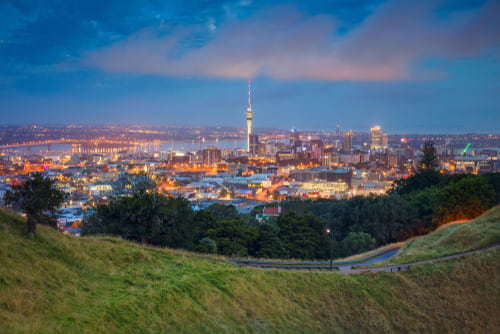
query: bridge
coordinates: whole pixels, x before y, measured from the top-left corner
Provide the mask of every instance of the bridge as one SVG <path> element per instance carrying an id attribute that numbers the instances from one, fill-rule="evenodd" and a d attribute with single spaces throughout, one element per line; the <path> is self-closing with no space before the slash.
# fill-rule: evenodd
<path id="1" fill-rule="evenodd" d="M 0 145 L 0 149 L 6 149 L 20 147 L 39 146 L 44 145 L 48 145 L 60 143 L 65 143 L 72 144 L 76 142 L 75 140 L 65 139 L 60 139 L 58 140 L 51 140 L 33 141 L 18 143 L 10 144 L 6 144 Z"/>
<path id="2" fill-rule="evenodd" d="M 128 149 L 132 147 L 138 147 L 146 145 L 157 145 L 160 143 L 155 141 L 151 142 L 143 142 L 123 140 L 113 140 L 101 138 L 99 139 L 68 139 L 63 138 L 59 139 L 49 140 L 31 141 L 0 145 L 0 150 L 10 149 L 23 147 L 42 146 L 47 145 L 49 151 L 52 144 L 73 144 L 72 151 L 80 151 L 89 152 L 102 150 L 104 148 L 115 147 L 123 149 Z"/>

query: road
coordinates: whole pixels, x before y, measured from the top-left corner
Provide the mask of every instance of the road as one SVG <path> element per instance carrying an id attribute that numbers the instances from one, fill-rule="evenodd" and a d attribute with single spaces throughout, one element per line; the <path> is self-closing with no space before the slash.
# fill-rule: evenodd
<path id="1" fill-rule="evenodd" d="M 269 197 L 267 194 L 268 191 L 272 196 L 272 194 L 276 189 L 280 187 L 284 184 L 284 180 L 281 180 L 272 185 L 268 188 L 263 190 L 261 193 L 257 194 L 255 199 L 258 201 L 266 202 L 269 201 Z"/>
<path id="2" fill-rule="evenodd" d="M 263 268 L 294 269 L 324 269 L 330 269 L 330 261 L 310 261 L 306 262 L 292 261 L 265 261 L 255 260 L 233 259 L 227 259 L 230 261 L 238 265 Z M 353 267 L 362 266 L 386 261 L 396 254 L 400 247 L 396 246 L 394 247 L 388 248 L 360 259 L 348 261 L 336 261 L 331 263 L 334 270 L 335 269 L 349 268 Z"/>
<path id="3" fill-rule="evenodd" d="M 365 266 L 386 261 L 396 254 L 399 250 L 399 246 L 383 250 L 364 258 L 354 261 L 332 262 L 333 269 L 338 269 L 338 271 L 332 271 L 333 273 L 346 274 L 376 273 L 379 272 L 393 272 L 404 271 L 415 265 L 430 263 L 454 259 L 494 249 L 500 247 L 500 244 L 498 244 L 481 249 L 452 255 L 427 260 L 408 263 L 376 267 L 363 267 Z M 270 261 L 257 261 L 249 260 L 229 259 L 229 261 L 242 266 L 291 270 L 326 270 L 330 269 L 330 261 L 316 262 L 300 262 L 292 261 L 288 262 Z"/>
<path id="4" fill-rule="evenodd" d="M 487 251 L 495 249 L 500 247 L 500 243 L 499 244 L 472 251 L 465 252 L 442 257 L 426 260 L 402 264 L 398 264 L 387 266 L 376 267 L 368 268 L 360 268 L 348 267 L 340 268 L 340 274 L 356 274 L 367 273 L 388 272 L 392 272 L 405 271 L 409 269 L 413 266 L 427 263 L 431 263 L 454 259 Z"/>
<path id="5" fill-rule="evenodd" d="M 373 264 L 387 261 L 395 255 L 399 250 L 399 248 L 394 248 L 396 249 L 390 249 L 389 251 L 385 252 L 382 253 L 374 257 L 368 257 L 364 258 L 362 262 L 360 262 L 356 263 L 356 266 L 361 266 Z"/>

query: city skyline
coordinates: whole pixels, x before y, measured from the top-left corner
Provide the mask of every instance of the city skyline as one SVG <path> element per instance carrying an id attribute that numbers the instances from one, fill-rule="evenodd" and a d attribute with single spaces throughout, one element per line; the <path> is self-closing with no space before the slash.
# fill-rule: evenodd
<path id="1" fill-rule="evenodd" d="M 369 128 L 380 125 L 385 133 L 498 133 L 500 80 L 499 62 L 500 30 L 500 5 L 498 1 L 342 1 L 276 2 L 271 6 L 245 0 L 241 1 L 214 1 L 208 7 L 199 1 L 159 3 L 152 1 L 134 1 L 129 3 L 88 1 L 74 4 L 54 2 L 5 1 L 0 4 L 0 102 L 2 109 L 0 124 L 134 124 L 232 126 L 244 127 L 247 102 L 247 80 L 252 80 L 252 104 L 257 112 L 253 120 L 253 128 L 296 128 L 332 131 L 338 123 L 346 131 L 367 132 Z"/>

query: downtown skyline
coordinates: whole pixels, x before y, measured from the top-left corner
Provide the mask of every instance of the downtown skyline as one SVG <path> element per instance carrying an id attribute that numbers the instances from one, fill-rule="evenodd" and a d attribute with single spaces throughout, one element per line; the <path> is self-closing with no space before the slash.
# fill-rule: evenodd
<path id="1" fill-rule="evenodd" d="M 498 133 L 500 81 L 499 51 L 500 47 L 500 3 L 496 1 L 276 1 L 269 5 L 248 1 L 168 1 L 97 2 L 5 1 L 0 4 L 0 84 L 1 124 L 146 124 L 196 126 L 245 126 L 245 112 L 247 105 L 247 80 L 252 79 L 253 127 L 258 128 L 296 128 L 333 131 L 338 123 L 344 130 L 367 132 L 370 127 L 380 125 L 386 133 Z"/>

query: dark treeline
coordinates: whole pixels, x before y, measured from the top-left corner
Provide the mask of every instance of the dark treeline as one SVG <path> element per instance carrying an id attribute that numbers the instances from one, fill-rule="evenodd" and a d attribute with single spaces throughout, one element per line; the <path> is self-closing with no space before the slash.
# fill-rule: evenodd
<path id="1" fill-rule="evenodd" d="M 189 202 L 181 198 L 167 198 L 159 195 L 142 192 L 131 197 L 119 198 L 107 205 L 99 206 L 96 211 L 85 219 L 82 234 L 87 235 L 103 234 L 120 236 L 125 239 L 155 245 L 186 249 L 201 252 L 243 256 L 287 258 L 326 258 L 329 248 L 329 240 L 325 230 L 325 223 L 313 214 L 297 215 L 291 212 L 264 223 L 259 223 L 249 215 L 238 214 L 235 207 L 218 204 L 213 205 L 204 210 L 193 211 Z"/>
<path id="2" fill-rule="evenodd" d="M 229 255 L 268 258 L 327 259 L 330 255 L 330 235 L 325 232 L 327 228 L 333 230 L 334 257 L 346 256 L 368 250 L 378 246 L 430 232 L 442 224 L 450 221 L 474 218 L 493 206 L 500 203 L 500 173 L 485 174 L 480 176 L 464 174 L 448 175 L 433 169 L 424 169 L 409 178 L 397 181 L 387 195 L 363 197 L 359 196 L 343 200 L 320 199 L 313 201 L 291 200 L 280 203 L 284 213 L 260 223 L 254 217 L 263 207 L 256 207 L 250 215 L 238 214 L 234 207 L 216 204 L 198 212 L 193 211 L 188 201 L 181 198 L 166 198 L 159 195 L 140 192 L 132 196 L 117 199 L 107 206 L 99 206 L 94 214 L 86 218 L 82 233 L 88 235 L 102 234 L 115 235 L 138 242 L 202 252 Z"/>
<path id="3" fill-rule="evenodd" d="M 396 184 L 389 192 L 388 196 L 371 195 L 366 197 L 356 196 L 350 199 L 338 200 L 294 201 L 282 202 L 285 211 L 293 211 L 317 216 L 333 229 L 337 241 L 343 240 L 351 232 L 364 232 L 370 234 L 376 241 L 376 247 L 392 242 L 401 241 L 413 236 L 420 235 L 433 231 L 439 226 L 447 222 L 474 218 L 493 206 L 500 203 L 500 173 L 479 176 L 463 174 L 451 175 L 442 174 L 436 171 L 426 171 L 415 175 Z"/>

